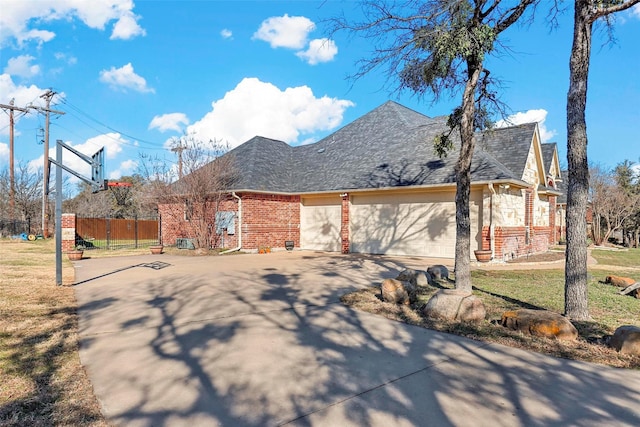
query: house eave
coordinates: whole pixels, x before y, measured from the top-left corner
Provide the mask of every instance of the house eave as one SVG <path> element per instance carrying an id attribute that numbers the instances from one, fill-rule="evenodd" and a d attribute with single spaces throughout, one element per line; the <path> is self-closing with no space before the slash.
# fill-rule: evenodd
<path id="1" fill-rule="evenodd" d="M 238 193 L 268 194 L 289 196 L 298 195 L 302 196 L 317 195 L 328 195 L 340 193 L 364 193 L 396 191 L 408 192 L 423 191 L 439 191 L 456 189 L 456 182 L 446 183 L 423 185 L 401 186 L 374 187 L 370 188 L 347 188 L 324 190 L 295 192 L 264 190 L 260 190 L 248 188 L 229 190 L 229 192 L 234 191 Z M 530 185 L 524 181 L 513 179 L 499 179 L 497 180 L 486 180 L 472 181 L 470 186 L 474 187 L 483 186 L 491 184 L 496 185 L 511 185 L 515 187 L 522 188 L 530 187 Z"/>

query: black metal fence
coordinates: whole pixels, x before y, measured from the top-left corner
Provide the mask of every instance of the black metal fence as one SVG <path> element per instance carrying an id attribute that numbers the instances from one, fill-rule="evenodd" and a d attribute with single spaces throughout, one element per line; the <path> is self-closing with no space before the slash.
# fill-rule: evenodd
<path id="1" fill-rule="evenodd" d="M 14 236 L 27 235 L 31 234 L 31 224 L 30 220 L 24 221 L 20 220 L 16 220 L 0 219 L 0 237 L 7 237 Z"/>
<path id="2" fill-rule="evenodd" d="M 160 229 L 160 220 L 157 218 L 131 218 L 127 219 L 117 218 L 89 218 L 77 216 L 76 221 L 76 245 L 82 246 L 86 249 L 113 249 L 136 248 L 159 244 L 161 242 Z"/>

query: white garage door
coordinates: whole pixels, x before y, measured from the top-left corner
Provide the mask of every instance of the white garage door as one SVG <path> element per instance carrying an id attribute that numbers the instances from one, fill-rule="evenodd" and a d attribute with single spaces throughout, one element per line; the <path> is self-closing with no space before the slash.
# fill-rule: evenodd
<path id="1" fill-rule="evenodd" d="M 354 195 L 350 209 L 350 236 L 352 252 L 397 255 L 411 255 L 453 258 L 455 254 L 455 205 L 453 192 L 377 195 Z M 472 249 L 477 249 L 478 229 L 478 214 L 482 199 L 482 192 L 474 192 L 470 203 L 471 217 Z"/>
<path id="2" fill-rule="evenodd" d="M 303 198 L 301 209 L 301 245 L 302 249 L 329 251 L 341 251 L 341 245 L 340 233 L 341 223 L 341 200 L 337 195 L 330 197 Z"/>

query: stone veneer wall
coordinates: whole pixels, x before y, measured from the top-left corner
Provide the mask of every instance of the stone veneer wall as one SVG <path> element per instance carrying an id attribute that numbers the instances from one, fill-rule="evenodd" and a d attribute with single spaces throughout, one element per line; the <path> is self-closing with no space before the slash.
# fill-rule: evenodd
<path id="1" fill-rule="evenodd" d="M 533 227 L 529 229 L 527 238 L 527 227 L 495 227 L 495 259 L 500 260 L 508 260 L 536 253 L 545 252 L 549 249 L 549 245 L 554 243 L 554 227 Z M 482 249 L 490 249 L 490 231 L 488 226 L 484 226 L 482 232 Z"/>

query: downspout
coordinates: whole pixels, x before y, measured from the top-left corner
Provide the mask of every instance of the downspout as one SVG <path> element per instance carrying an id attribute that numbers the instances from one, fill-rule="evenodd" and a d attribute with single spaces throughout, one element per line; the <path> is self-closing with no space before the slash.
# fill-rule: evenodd
<path id="1" fill-rule="evenodd" d="M 493 220 L 494 212 L 494 196 L 496 193 L 494 188 L 493 183 L 489 183 L 488 186 L 490 193 L 490 222 L 489 226 L 490 236 L 490 241 L 491 259 L 495 259 L 495 225 Z"/>
<path id="2" fill-rule="evenodd" d="M 234 248 L 221 252 L 220 251 L 220 256 L 231 252 L 239 251 L 242 247 L 242 200 L 235 192 L 231 192 L 231 195 L 238 200 L 238 246 Z"/>

